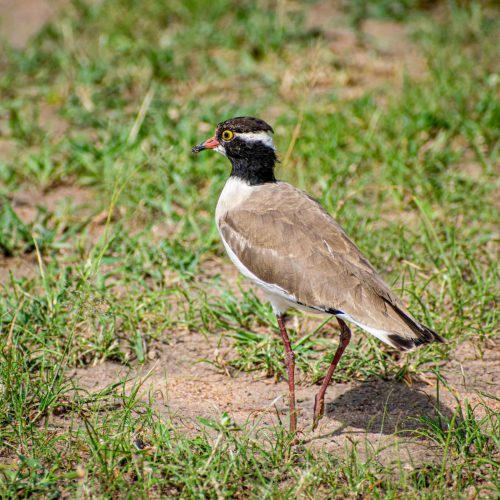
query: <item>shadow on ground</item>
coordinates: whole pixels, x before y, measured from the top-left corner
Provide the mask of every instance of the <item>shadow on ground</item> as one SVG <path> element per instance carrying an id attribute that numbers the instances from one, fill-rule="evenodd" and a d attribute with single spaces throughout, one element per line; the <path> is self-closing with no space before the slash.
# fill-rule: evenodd
<path id="1" fill-rule="evenodd" d="M 334 419 L 342 424 L 341 428 L 336 430 L 335 435 L 341 434 L 347 427 L 364 430 L 371 433 L 379 433 L 387 435 L 403 431 L 411 431 L 420 428 L 424 425 L 418 417 L 427 416 L 432 417 L 437 416 L 437 408 L 445 418 L 451 418 L 452 412 L 442 401 L 438 402 L 436 398 L 424 392 L 422 386 L 409 387 L 403 383 L 379 380 L 370 380 L 359 385 L 354 386 L 330 402 L 326 404 L 325 419 Z"/>

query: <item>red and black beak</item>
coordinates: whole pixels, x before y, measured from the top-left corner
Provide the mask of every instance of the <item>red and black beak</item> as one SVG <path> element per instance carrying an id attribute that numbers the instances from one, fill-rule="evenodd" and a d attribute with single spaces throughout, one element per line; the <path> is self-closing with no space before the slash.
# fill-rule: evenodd
<path id="1" fill-rule="evenodd" d="M 220 145 L 220 144 L 215 136 L 213 136 L 202 143 L 192 148 L 192 153 L 197 153 L 207 149 L 214 149 L 218 146 Z"/>

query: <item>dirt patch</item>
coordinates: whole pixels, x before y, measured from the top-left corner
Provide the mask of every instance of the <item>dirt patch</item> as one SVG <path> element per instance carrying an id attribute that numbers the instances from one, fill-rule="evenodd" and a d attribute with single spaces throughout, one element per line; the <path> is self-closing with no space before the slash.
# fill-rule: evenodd
<path id="1" fill-rule="evenodd" d="M 61 139 L 71 126 L 59 113 L 62 106 L 56 105 L 44 103 L 41 103 L 39 110 L 39 126 L 54 140 Z"/>
<path id="2" fill-rule="evenodd" d="M 367 91 L 385 85 L 390 85 L 400 89 L 403 79 L 406 72 L 414 78 L 420 78 L 427 73 L 426 61 L 418 46 L 412 42 L 410 33 L 404 24 L 393 21 L 373 19 L 366 20 L 358 30 L 351 28 L 344 12 L 332 2 L 320 2 L 309 8 L 306 27 L 329 43 L 325 45 L 333 57 L 329 65 L 317 70 L 322 76 L 316 84 L 330 82 L 338 85 L 340 94 L 345 98 L 358 98 Z"/>
<path id="3" fill-rule="evenodd" d="M 36 34 L 42 27 L 55 17 L 57 13 L 67 2 L 64 0 L 0 0 L 0 40 L 5 40 L 9 44 L 15 48 L 24 48 L 27 44 L 30 38 Z"/>
<path id="4" fill-rule="evenodd" d="M 332 91 L 342 99 L 357 99 L 368 92 L 388 87 L 391 92 L 402 88 L 405 72 L 417 78 L 425 77 L 427 67 L 424 55 L 411 39 L 411 34 L 403 23 L 374 20 L 368 20 L 357 30 L 351 27 L 345 13 L 332 2 L 320 1 L 306 8 L 305 30 L 299 35 L 307 38 L 311 42 L 299 48 L 292 42 L 284 45 L 280 54 L 271 52 L 258 64 L 263 74 L 279 75 L 279 96 L 294 109 L 300 108 L 305 100 L 309 109 L 319 106 L 323 113 L 335 111 L 338 104 L 331 99 Z M 172 91 L 177 95 L 188 95 L 192 98 L 223 95 L 225 101 L 236 106 L 241 103 L 241 95 L 234 92 L 235 78 L 212 81 L 201 78 L 194 78 L 186 82 L 175 82 Z M 210 55 L 213 60 L 229 66 L 239 64 L 240 55 L 238 50 L 222 47 L 213 50 Z M 241 80 L 236 87 L 250 89 L 256 100 L 269 92 L 267 87 L 259 83 L 258 79 Z M 269 120 L 283 113 L 283 102 L 267 108 L 266 115 Z M 387 92 L 376 92 L 372 95 L 382 105 Z M 284 9 L 293 12 L 298 7 L 290 2 Z"/>
<path id="5" fill-rule="evenodd" d="M 483 398 L 482 394 L 489 394 L 494 396 L 498 399 L 489 401 L 488 406 L 496 411 L 500 411 L 500 361 L 500 339 L 489 340 L 484 343 L 475 343 L 468 341 L 461 344 L 454 350 L 453 355 L 441 371 L 443 375 L 455 392 L 456 396 L 463 402 L 467 399 L 473 406 L 479 404 Z"/>
<path id="6" fill-rule="evenodd" d="M 70 5 L 69 0 L 0 0 L 0 44 L 5 43 L 16 49 L 24 49 L 32 38 L 47 24 L 56 18 L 58 14 Z M 42 102 L 39 107 L 39 124 L 41 128 L 56 139 L 62 137 L 69 127 L 68 123 L 58 114 L 60 107 Z M 16 147 L 14 142 L 9 139 L 0 138 L 0 157 L 13 161 Z M 0 51 L 0 62 L 2 60 Z"/>
<path id="7" fill-rule="evenodd" d="M 14 211 L 23 223 L 29 225 L 36 222 L 41 208 L 49 212 L 56 212 L 65 204 L 70 206 L 72 210 L 77 210 L 79 219 L 87 217 L 93 212 L 90 203 L 96 196 L 91 189 L 74 186 L 58 186 L 46 192 L 33 189 L 12 193 L 8 197 Z M 0 284 L 6 283 L 12 278 L 17 279 L 26 278 L 30 279 L 36 277 L 39 273 L 39 265 L 35 252 L 9 257 L 0 257 Z M 97 220 L 91 227 L 95 230 L 96 235 L 103 229 Z"/>
<path id="8" fill-rule="evenodd" d="M 39 208 L 43 208 L 50 212 L 54 211 L 62 204 L 66 203 L 81 210 L 87 204 L 93 200 L 93 191 L 88 188 L 84 188 L 77 186 L 65 185 L 63 186 L 58 186 L 46 191 L 31 189 L 14 193 L 9 196 L 11 204 L 16 213 L 23 223 L 28 224 L 32 223 L 35 219 Z"/>
<path id="9" fill-rule="evenodd" d="M 388 464 L 401 458 L 403 466 L 414 467 L 440 458 L 430 443 L 417 437 L 411 431 L 422 427 L 419 417 L 436 415 L 436 408 L 449 417 L 456 406 L 455 395 L 473 402 L 478 400 L 478 391 L 488 388 L 488 392 L 500 395 L 493 368 L 499 364 L 495 354 L 499 345 L 485 346 L 480 365 L 476 365 L 477 360 L 463 356 L 463 347 L 459 348 L 443 371 L 455 394 L 450 393 L 441 387 L 439 404 L 436 398 L 435 380 L 409 387 L 405 384 L 376 379 L 364 382 L 332 384 L 327 394 L 326 414 L 315 433 L 310 430 L 314 398 L 319 386 L 299 385 L 297 393 L 300 432 L 307 446 L 340 454 L 349 443 L 359 443 L 361 453 L 368 455 L 378 452 L 378 459 Z M 231 349 L 231 340 L 225 337 L 220 339 L 187 332 L 176 335 L 171 344 L 154 346 L 160 358 L 141 368 L 130 370 L 120 365 L 108 362 L 92 368 L 75 370 L 72 374 L 79 386 L 90 392 L 98 391 L 122 379 L 127 390 L 142 383 L 139 393 L 144 400 L 152 400 L 157 411 L 177 423 L 185 432 L 195 433 L 199 430 L 198 416 L 218 420 L 225 411 L 239 424 L 259 429 L 288 422 L 287 385 L 285 379 L 277 382 L 260 374 L 238 373 L 227 374 L 219 372 L 214 366 L 200 360 L 216 358 L 221 349 Z"/>
<path id="10" fill-rule="evenodd" d="M 15 257 L 0 257 L 0 286 L 9 282 L 11 278 L 16 279 L 20 279 L 24 278 L 31 279 L 35 277 L 39 274 L 39 265 L 34 254 L 29 256 Z"/>
<path id="11" fill-rule="evenodd" d="M 12 139 L 4 138 L 1 137 L 1 129 L 0 131 L 0 161 L 4 161 L 5 159 L 9 159 L 13 158 L 18 146 L 16 141 Z"/>

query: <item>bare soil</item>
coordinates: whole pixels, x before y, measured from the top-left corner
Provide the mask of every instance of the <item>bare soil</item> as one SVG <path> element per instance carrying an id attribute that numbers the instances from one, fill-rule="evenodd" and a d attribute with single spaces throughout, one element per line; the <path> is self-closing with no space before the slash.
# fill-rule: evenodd
<path id="1" fill-rule="evenodd" d="M 361 443 L 360 451 L 368 454 L 382 449 L 379 459 L 390 462 L 399 458 L 406 467 L 415 467 L 431 460 L 440 460 L 431 443 L 417 437 L 412 431 L 422 427 L 418 417 L 436 415 L 436 408 L 450 417 L 456 406 L 456 396 L 462 403 L 467 399 L 473 406 L 481 401 L 481 391 L 500 397 L 499 364 L 500 341 L 487 346 L 480 352 L 471 344 L 462 344 L 454 353 L 442 370 L 454 393 L 440 388 L 439 403 L 436 399 L 436 379 L 430 379 L 410 385 L 377 379 L 364 382 L 333 383 L 327 393 L 326 414 L 315 432 L 310 431 L 314 398 L 319 386 L 303 383 L 298 385 L 297 395 L 300 432 L 305 445 L 337 454 L 353 441 Z M 73 375 L 81 388 L 93 392 L 99 391 L 111 384 L 127 379 L 127 389 L 141 383 L 140 397 L 152 400 L 156 411 L 177 423 L 180 428 L 192 434 L 199 429 L 197 416 L 218 420 L 225 411 L 239 424 L 246 424 L 259 430 L 279 424 L 288 425 L 288 385 L 286 380 L 276 381 L 259 373 L 222 373 L 203 359 L 215 359 L 223 349 L 230 348 L 230 339 L 205 338 L 201 333 L 176 333 L 170 344 L 158 344 L 154 346 L 157 359 L 140 368 L 130 370 L 119 364 L 107 362 L 95 367 L 74 370 Z"/>
<path id="2" fill-rule="evenodd" d="M 411 39 L 411 34 L 403 24 L 390 20 L 368 19 L 356 30 L 352 29 L 343 11 L 337 7 L 335 2 L 320 2 L 312 6 L 309 10 L 306 22 L 309 29 L 325 38 L 329 43 L 329 50 L 335 61 L 335 65 L 318 65 L 317 72 L 321 75 L 315 79 L 316 86 L 336 84 L 343 98 L 358 98 L 368 90 L 389 85 L 395 90 L 401 88 L 405 73 L 414 78 L 422 78 L 427 72 L 427 65 L 423 54 Z"/>
<path id="3" fill-rule="evenodd" d="M 80 216 L 84 217 L 91 212 L 88 206 L 94 198 L 94 193 L 89 189 L 76 186 L 58 186 L 46 191 L 41 191 L 29 188 L 23 191 L 8 194 L 7 196 L 12 207 L 21 221 L 26 224 L 30 224 L 35 221 L 41 208 L 51 212 L 55 211 L 60 204 L 66 203 L 78 210 Z M 35 253 L 31 253 L 10 257 L 0 256 L 0 287 L 9 281 L 11 276 L 16 279 L 25 278 L 32 279 L 40 272 L 38 260 Z M 99 232 L 99 224 L 95 224 L 96 239 Z"/>
<path id="4" fill-rule="evenodd" d="M 28 189 L 14 193 L 9 196 L 10 202 L 16 213 L 23 223 L 29 224 L 35 220 L 39 207 L 46 209 L 49 213 L 55 211 L 60 204 L 66 203 L 82 212 L 88 204 L 92 202 L 94 196 L 91 189 L 68 185 L 61 185 L 52 188 L 46 191 L 41 191 L 34 189 Z"/>
<path id="5" fill-rule="evenodd" d="M 63 7 L 65 0 L 0 0 L 0 39 L 7 42 L 12 46 L 19 49 L 24 48 L 30 39 L 47 23 L 57 15 L 59 9 Z"/>

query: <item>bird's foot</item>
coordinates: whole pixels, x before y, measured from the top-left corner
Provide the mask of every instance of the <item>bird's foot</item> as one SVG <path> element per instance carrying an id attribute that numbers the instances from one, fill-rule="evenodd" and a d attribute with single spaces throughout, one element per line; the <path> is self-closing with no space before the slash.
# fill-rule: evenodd
<path id="1" fill-rule="evenodd" d="M 318 393 L 315 398 L 315 401 L 313 419 L 312 430 L 314 431 L 324 414 L 324 398 L 320 398 Z"/>

